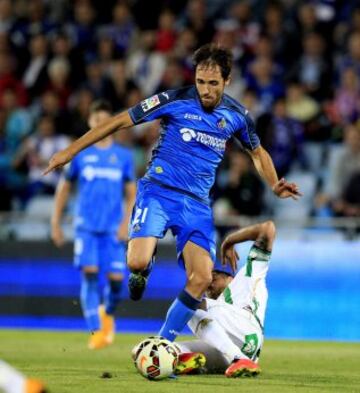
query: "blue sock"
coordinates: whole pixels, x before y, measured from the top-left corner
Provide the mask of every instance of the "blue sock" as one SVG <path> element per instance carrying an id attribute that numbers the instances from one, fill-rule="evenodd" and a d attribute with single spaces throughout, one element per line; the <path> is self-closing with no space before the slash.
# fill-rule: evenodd
<path id="1" fill-rule="evenodd" d="M 105 288 L 104 296 L 105 310 L 107 314 L 112 315 L 116 312 L 116 308 L 121 299 L 122 280 L 109 280 Z"/>
<path id="2" fill-rule="evenodd" d="M 192 297 L 186 290 L 182 290 L 182 291 L 172 304 L 167 312 L 166 319 L 162 327 L 159 332 L 159 336 L 160 335 L 171 341 L 174 341 L 179 333 L 181 332 L 187 323 L 191 318 L 195 312 L 199 305 L 201 301 Z"/>
<path id="3" fill-rule="evenodd" d="M 100 320 L 98 310 L 100 302 L 100 297 L 98 283 L 98 273 L 83 273 L 81 283 L 80 299 L 84 317 L 87 323 L 89 330 L 92 332 L 100 330 Z"/>

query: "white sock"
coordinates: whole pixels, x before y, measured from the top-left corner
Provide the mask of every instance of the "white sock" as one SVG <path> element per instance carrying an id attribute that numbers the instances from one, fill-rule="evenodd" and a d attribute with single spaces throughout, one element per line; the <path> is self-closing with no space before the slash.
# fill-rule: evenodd
<path id="1" fill-rule="evenodd" d="M 19 372 L 4 362 L 0 360 L 0 391 L 6 393 L 25 393 L 25 384 L 26 380 L 24 376 Z"/>
<path id="2" fill-rule="evenodd" d="M 214 347 L 223 354 L 224 357 L 228 360 L 229 364 L 235 359 L 248 359 L 248 357 L 242 353 L 238 347 L 233 343 L 226 332 L 223 328 L 217 321 L 210 317 L 206 311 L 198 309 L 188 324 L 190 328 L 196 336 L 208 344 Z"/>

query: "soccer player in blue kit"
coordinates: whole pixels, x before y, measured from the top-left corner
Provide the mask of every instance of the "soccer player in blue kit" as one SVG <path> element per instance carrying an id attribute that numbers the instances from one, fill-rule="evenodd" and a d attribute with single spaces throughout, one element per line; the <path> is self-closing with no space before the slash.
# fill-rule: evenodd
<path id="1" fill-rule="evenodd" d="M 80 300 L 84 316 L 91 334 L 88 345 L 89 349 L 98 349 L 113 343 L 115 331 L 114 313 L 119 302 L 126 261 L 126 247 L 128 223 L 135 200 L 136 188 L 133 156 L 129 149 L 113 142 L 112 136 L 108 136 L 96 144 L 84 150 L 74 158 L 65 172 L 64 177 L 58 184 L 51 223 L 53 242 L 60 247 L 65 242 L 61 226 L 61 218 L 73 184 L 76 182 L 78 187 L 75 217 L 75 238 L 74 245 L 75 263 L 82 271 Z M 91 107 L 88 121 L 90 127 L 94 127 L 111 117 L 111 107 L 106 101 L 95 101 Z M 103 299 L 105 306 L 100 306 L 101 298 L 99 289 L 100 285 L 100 275 L 106 275 L 106 282 Z M 123 212 L 123 202 L 125 198 L 125 207 Z"/>
<path id="2" fill-rule="evenodd" d="M 215 233 L 212 212 L 209 199 L 209 192 L 214 182 L 216 170 L 223 157 L 227 140 L 234 137 L 248 151 L 259 174 L 278 197 L 297 199 L 300 195 L 297 185 L 278 178 L 271 157 L 262 147 L 254 128 L 254 124 L 247 110 L 236 101 L 224 93 L 225 86 L 229 84 L 232 62 L 231 52 L 214 44 L 208 44 L 201 47 L 194 53 L 195 85 L 159 93 L 122 112 L 91 130 L 64 150 L 53 156 L 45 173 L 62 166 L 72 159 L 81 150 L 113 132 L 116 128 L 124 128 L 155 119 L 162 119 L 162 131 L 145 175 L 138 183 L 138 190 L 129 233 L 127 264 L 132 273 L 129 279 L 130 297 L 135 300 L 141 298 L 151 267 L 158 239 L 163 237 L 169 228 L 175 236 L 179 262 L 184 263 L 187 276 L 186 285 L 170 307 L 159 334 L 173 341 L 193 315 L 212 279 L 212 270 L 215 257 Z"/>

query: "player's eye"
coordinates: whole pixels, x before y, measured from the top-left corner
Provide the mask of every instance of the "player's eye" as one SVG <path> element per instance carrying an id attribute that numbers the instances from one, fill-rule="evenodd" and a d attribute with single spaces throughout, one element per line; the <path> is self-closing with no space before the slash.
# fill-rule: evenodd
<path id="1" fill-rule="evenodd" d="M 204 80 L 200 79 L 197 79 L 197 83 L 200 84 L 204 84 L 205 83 Z"/>
<path id="2" fill-rule="evenodd" d="M 217 81 L 210 81 L 209 83 L 211 84 L 209 85 L 216 86 L 220 83 Z"/>

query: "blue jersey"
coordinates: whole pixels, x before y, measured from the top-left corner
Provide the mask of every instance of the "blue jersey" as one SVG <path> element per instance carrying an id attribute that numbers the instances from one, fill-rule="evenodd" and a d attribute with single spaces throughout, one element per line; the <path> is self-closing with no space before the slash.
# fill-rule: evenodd
<path id="1" fill-rule="evenodd" d="M 246 109 L 228 95 L 224 94 L 219 105 L 210 112 L 205 111 L 202 106 L 195 86 L 163 92 L 146 99 L 128 110 L 132 121 L 136 124 L 160 118 L 162 122 L 162 130 L 157 146 L 153 151 L 151 160 L 145 176 L 161 183 L 193 195 L 203 200 L 208 200 L 210 190 L 214 183 L 216 170 L 224 155 L 226 143 L 231 137 L 237 138 L 246 149 L 253 150 L 259 146 L 260 142 L 254 128 L 254 124 Z"/>
<path id="2" fill-rule="evenodd" d="M 132 154 L 130 150 L 117 144 L 113 144 L 106 148 L 100 148 L 94 145 L 87 148 L 78 154 L 71 162 L 69 167 L 65 172 L 65 178 L 70 181 L 78 181 L 78 191 L 76 207 L 75 225 L 77 229 L 83 229 L 95 232 L 111 232 L 117 229 L 123 217 L 122 207 L 124 186 L 126 182 L 135 181 L 134 166 Z"/>

